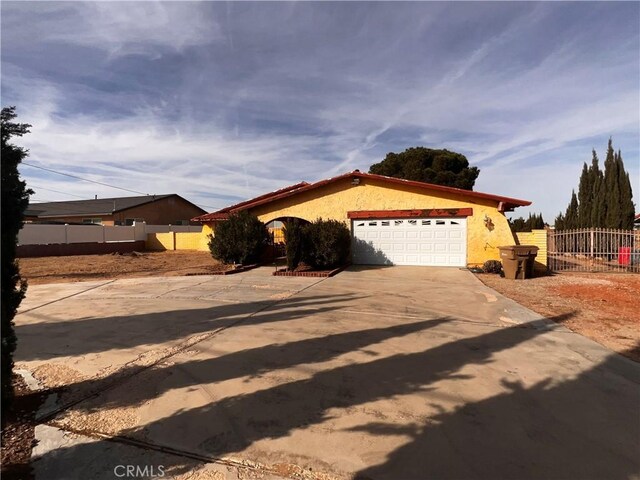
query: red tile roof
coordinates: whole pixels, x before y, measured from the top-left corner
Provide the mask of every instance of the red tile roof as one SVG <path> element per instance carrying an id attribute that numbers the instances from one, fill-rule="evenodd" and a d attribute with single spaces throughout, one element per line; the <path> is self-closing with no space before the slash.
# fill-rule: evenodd
<path id="1" fill-rule="evenodd" d="M 312 183 L 303 182 L 272 192 L 251 199 L 225 208 L 215 212 L 196 217 L 192 221 L 203 221 L 221 220 L 227 218 L 228 214 L 252 208 L 318 188 L 348 178 L 354 178 L 374 180 L 433 191 L 448 193 L 454 193 L 466 197 L 492 200 L 503 204 L 505 210 L 521 206 L 528 206 L 532 202 L 524 200 L 473 191 L 451 187 L 372 174 L 364 173 L 356 170 L 339 176 Z"/>

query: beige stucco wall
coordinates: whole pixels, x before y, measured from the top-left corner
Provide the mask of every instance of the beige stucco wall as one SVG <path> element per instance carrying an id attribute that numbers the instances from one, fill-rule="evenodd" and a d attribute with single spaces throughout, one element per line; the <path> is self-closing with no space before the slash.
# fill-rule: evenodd
<path id="1" fill-rule="evenodd" d="M 467 264 L 472 265 L 479 265 L 490 259 L 500 260 L 498 246 L 516 244 L 504 213 L 498 212 L 498 202 L 435 191 L 431 194 L 422 189 L 408 186 L 391 186 L 387 183 L 369 179 L 361 179 L 359 185 L 352 185 L 351 180 L 347 179 L 254 208 L 249 211 L 265 223 L 284 217 L 296 217 L 311 221 L 319 218 L 340 220 L 351 226 L 346 212 L 362 210 L 403 210 L 412 209 L 473 208 L 473 215 L 467 219 Z M 484 220 L 486 214 L 494 224 L 493 229 L 486 228 Z M 210 224 L 203 229 L 203 235 L 211 234 L 212 228 Z"/>
<path id="2" fill-rule="evenodd" d="M 146 247 L 149 250 L 189 250 L 208 251 L 208 238 L 200 232 L 169 232 L 167 233 L 151 233 L 147 234 Z"/>

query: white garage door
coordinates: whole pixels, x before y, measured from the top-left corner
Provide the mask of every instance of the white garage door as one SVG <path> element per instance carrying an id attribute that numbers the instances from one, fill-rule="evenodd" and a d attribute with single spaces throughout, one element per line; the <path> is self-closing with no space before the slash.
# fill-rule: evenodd
<path id="1" fill-rule="evenodd" d="M 451 266 L 462 267 L 466 266 L 466 218 L 442 219 L 408 219 L 372 219 L 352 221 L 353 243 L 353 263 L 359 264 L 382 265 L 386 264 L 430 266 Z"/>

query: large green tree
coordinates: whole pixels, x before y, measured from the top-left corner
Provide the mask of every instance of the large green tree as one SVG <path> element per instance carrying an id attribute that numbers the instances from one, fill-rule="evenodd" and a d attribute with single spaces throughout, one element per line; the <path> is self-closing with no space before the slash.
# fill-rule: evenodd
<path id="1" fill-rule="evenodd" d="M 12 384 L 13 354 L 16 344 L 13 319 L 26 290 L 26 283 L 22 281 L 16 259 L 17 235 L 23 224 L 24 212 L 28 205 L 29 195 L 33 192 L 27 189 L 25 182 L 20 179 L 18 166 L 28 154 L 27 150 L 9 142 L 12 137 L 19 137 L 29 132 L 30 125 L 12 122 L 16 118 L 15 107 L 6 107 L 1 110 L 1 192 L 2 205 L 1 226 L 1 301 L 0 311 L 1 333 L 1 367 L 2 423 L 5 418 L 4 414 L 13 396 Z"/>
<path id="2" fill-rule="evenodd" d="M 472 190 L 480 171 L 477 167 L 470 167 L 467 159 L 464 155 L 444 149 L 433 149 L 422 147 L 412 147 L 400 153 L 389 152 L 383 161 L 370 166 L 369 173 L 459 188 L 468 190 Z"/>

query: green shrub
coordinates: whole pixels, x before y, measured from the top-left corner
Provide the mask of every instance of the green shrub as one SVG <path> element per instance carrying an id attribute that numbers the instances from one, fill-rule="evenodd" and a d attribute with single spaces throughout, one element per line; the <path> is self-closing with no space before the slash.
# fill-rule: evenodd
<path id="1" fill-rule="evenodd" d="M 286 250 L 287 266 L 289 270 L 294 270 L 298 265 L 302 259 L 304 244 L 304 224 L 298 219 L 292 219 L 286 223 L 283 229 Z"/>
<path id="2" fill-rule="evenodd" d="M 494 260 L 487 260 L 483 265 L 483 271 L 486 273 L 491 273 L 498 274 L 500 273 L 502 269 L 502 265 L 500 261 Z"/>
<path id="3" fill-rule="evenodd" d="M 13 319 L 26 291 L 26 282 L 21 279 L 16 256 L 17 235 L 23 224 L 24 212 L 28 205 L 29 197 L 32 192 L 20 177 L 18 166 L 28 155 L 27 150 L 10 142 L 12 137 L 20 137 L 29 132 L 30 125 L 12 122 L 16 118 L 15 107 L 6 107 L 1 110 L 1 189 L 1 201 L 2 209 L 0 235 L 1 257 L 1 299 L 0 303 L 1 365 L 1 423 L 4 428 L 6 413 L 13 398 L 12 376 L 13 372 L 13 353 L 16 347 L 16 338 Z"/>
<path id="4" fill-rule="evenodd" d="M 209 248 L 214 258 L 225 263 L 241 264 L 245 265 L 258 262 L 268 242 L 269 234 L 265 225 L 258 218 L 243 211 L 229 216 L 228 220 L 218 224 L 215 229 L 215 236 L 210 237 Z"/>
<path id="5" fill-rule="evenodd" d="M 336 220 L 327 220 L 317 219 L 317 220 L 303 227 L 304 237 L 304 241 L 303 258 L 304 262 L 318 269 L 326 269 L 335 268 L 344 264 L 348 261 L 350 253 L 351 235 L 349 230 L 344 223 Z"/>

